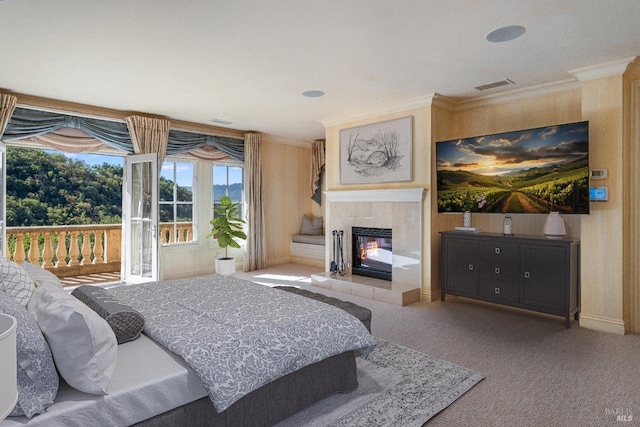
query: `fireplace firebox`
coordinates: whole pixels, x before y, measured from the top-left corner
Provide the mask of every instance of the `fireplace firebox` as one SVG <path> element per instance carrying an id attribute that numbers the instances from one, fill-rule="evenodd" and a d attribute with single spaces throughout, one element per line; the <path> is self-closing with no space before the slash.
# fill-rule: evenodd
<path id="1" fill-rule="evenodd" d="M 361 275 L 391 281 L 392 279 L 392 230 L 383 228 L 352 227 L 352 259 L 353 261 L 352 274 Z"/>

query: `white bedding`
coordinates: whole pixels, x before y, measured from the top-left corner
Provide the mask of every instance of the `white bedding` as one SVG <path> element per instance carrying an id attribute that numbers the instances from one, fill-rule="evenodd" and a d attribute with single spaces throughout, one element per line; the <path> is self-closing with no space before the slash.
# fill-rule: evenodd
<path id="1" fill-rule="evenodd" d="M 197 376 L 189 369 L 184 361 L 143 334 L 139 339 L 118 346 L 118 358 L 114 374 L 106 396 L 99 396 L 82 393 L 62 383 L 54 404 L 48 408 L 46 413 L 35 416 L 30 420 L 25 417 L 10 417 L 0 422 L 0 427 L 33 426 L 51 427 L 126 426 L 149 418 L 206 396 L 206 392 Z"/>

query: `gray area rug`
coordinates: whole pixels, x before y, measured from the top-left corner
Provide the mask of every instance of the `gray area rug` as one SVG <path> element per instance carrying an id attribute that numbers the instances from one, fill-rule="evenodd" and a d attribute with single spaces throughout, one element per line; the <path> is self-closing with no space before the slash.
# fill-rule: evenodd
<path id="1" fill-rule="evenodd" d="M 484 378 L 482 374 L 448 362 L 432 358 L 426 354 L 377 338 L 378 345 L 366 359 L 359 357 L 357 361 L 359 388 L 351 393 L 333 395 L 300 412 L 278 424 L 277 427 L 294 427 L 307 426 L 311 427 L 396 426 L 421 426 L 431 418 L 444 409 Z"/>

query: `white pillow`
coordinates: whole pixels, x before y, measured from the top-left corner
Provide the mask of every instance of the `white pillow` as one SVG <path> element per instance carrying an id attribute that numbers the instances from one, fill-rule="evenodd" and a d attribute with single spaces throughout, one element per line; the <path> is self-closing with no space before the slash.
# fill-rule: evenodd
<path id="1" fill-rule="evenodd" d="M 0 256 L 0 289 L 18 301 L 21 305 L 26 306 L 35 289 L 35 285 L 31 279 L 20 265 L 5 258 Z"/>
<path id="2" fill-rule="evenodd" d="M 36 288 L 44 284 L 50 284 L 61 289 L 62 289 L 62 285 L 58 277 L 49 271 L 37 265 L 32 264 L 28 262 L 24 262 L 20 264 L 20 265 L 32 280 L 35 284 Z"/>
<path id="3" fill-rule="evenodd" d="M 117 358 L 117 341 L 114 333 L 106 321 L 79 300 L 63 291 L 52 286 L 40 286 L 35 290 L 27 308 L 38 324 L 48 342 L 59 373 L 69 385 L 83 392 L 94 394 L 106 394 L 113 374 Z"/>

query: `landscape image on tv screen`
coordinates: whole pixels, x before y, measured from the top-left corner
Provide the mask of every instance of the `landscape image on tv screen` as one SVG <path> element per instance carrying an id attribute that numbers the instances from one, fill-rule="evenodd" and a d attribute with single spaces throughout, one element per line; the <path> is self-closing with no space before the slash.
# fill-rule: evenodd
<path id="1" fill-rule="evenodd" d="M 588 121 L 440 142 L 436 143 L 437 204 L 439 212 L 540 213 L 555 211 L 566 214 L 585 214 L 589 212 Z"/>

